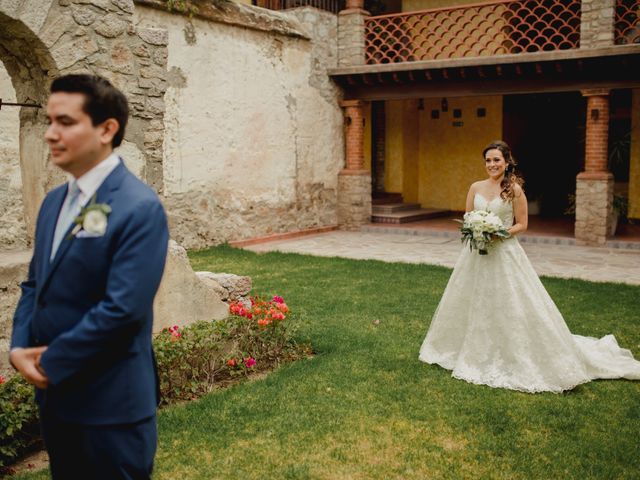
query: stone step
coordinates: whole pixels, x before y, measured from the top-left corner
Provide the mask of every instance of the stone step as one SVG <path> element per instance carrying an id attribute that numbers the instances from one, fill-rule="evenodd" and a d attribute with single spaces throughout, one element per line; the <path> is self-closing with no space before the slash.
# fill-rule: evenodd
<path id="1" fill-rule="evenodd" d="M 441 209 L 426 209 L 420 208 L 418 209 L 399 211 L 393 213 L 383 214 L 372 214 L 372 223 L 376 223 L 399 224 L 413 222 L 447 215 L 449 211 Z"/>
<path id="2" fill-rule="evenodd" d="M 422 207 L 419 203 L 386 203 L 382 204 L 372 205 L 372 211 L 374 215 L 381 215 L 399 212 L 401 211 L 418 210 Z"/>
<path id="3" fill-rule="evenodd" d="M 401 193 L 387 192 L 379 192 L 377 193 L 373 193 L 372 198 L 372 205 L 386 204 L 391 203 L 403 203 L 403 197 Z"/>

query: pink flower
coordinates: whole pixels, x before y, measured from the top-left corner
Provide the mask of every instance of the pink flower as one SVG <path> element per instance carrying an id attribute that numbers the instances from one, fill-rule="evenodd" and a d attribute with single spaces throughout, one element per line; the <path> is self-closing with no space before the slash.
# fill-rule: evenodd
<path id="1" fill-rule="evenodd" d="M 179 331 L 179 327 L 176 325 L 175 325 L 169 328 L 169 330 L 170 334 L 174 337 L 176 338 L 180 338 L 181 337 L 181 333 Z"/>
<path id="2" fill-rule="evenodd" d="M 256 365 L 256 361 L 254 358 L 250 357 L 245 359 L 244 358 L 244 363 L 247 368 L 251 368 Z"/>
<path id="3" fill-rule="evenodd" d="M 0 385 L 4 384 L 5 382 L 6 384 L 6 378 L 4 376 L 0 375 Z"/>
<path id="4" fill-rule="evenodd" d="M 274 296 L 272 301 L 279 304 L 284 303 L 284 299 L 280 296 Z"/>

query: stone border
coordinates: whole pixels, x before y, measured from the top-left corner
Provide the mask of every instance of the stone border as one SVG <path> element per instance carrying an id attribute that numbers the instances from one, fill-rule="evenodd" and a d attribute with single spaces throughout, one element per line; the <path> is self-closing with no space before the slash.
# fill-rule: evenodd
<path id="1" fill-rule="evenodd" d="M 241 248 L 247 246 L 281 240 L 296 238 L 338 230 L 338 225 L 332 225 L 330 226 L 313 228 L 309 229 L 290 232 L 279 233 L 267 236 L 257 237 L 250 239 L 234 241 L 229 242 L 230 246 Z"/>
<path id="2" fill-rule="evenodd" d="M 192 15 L 205 20 L 267 32 L 280 34 L 296 38 L 311 40 L 311 35 L 297 20 L 282 13 L 258 7 L 245 5 L 223 0 L 188 0 L 187 4 L 197 8 L 197 12 Z M 168 9 L 166 0 L 133 0 L 137 4 L 175 14 L 189 16 L 190 12 L 183 12 Z"/>

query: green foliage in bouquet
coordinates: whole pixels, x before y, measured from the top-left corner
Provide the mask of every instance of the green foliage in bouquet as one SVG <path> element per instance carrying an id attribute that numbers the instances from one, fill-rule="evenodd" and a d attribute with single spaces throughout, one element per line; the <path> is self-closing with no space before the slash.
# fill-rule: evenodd
<path id="1" fill-rule="evenodd" d="M 499 217 L 491 212 L 480 210 L 476 210 L 465 213 L 463 220 L 455 220 L 463 224 L 460 230 L 462 235 L 461 240 L 464 243 L 468 243 L 470 250 L 477 249 L 480 255 L 487 255 L 489 246 L 497 240 L 503 240 L 510 237 L 509 233 L 504 227 Z"/>

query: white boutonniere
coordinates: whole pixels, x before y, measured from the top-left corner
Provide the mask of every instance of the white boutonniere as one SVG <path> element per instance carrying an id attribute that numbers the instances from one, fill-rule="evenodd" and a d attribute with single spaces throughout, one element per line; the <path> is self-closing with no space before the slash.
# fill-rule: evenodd
<path id="1" fill-rule="evenodd" d="M 76 236 L 80 232 L 86 232 L 87 236 L 95 237 L 104 235 L 106 231 L 108 223 L 107 218 L 112 210 L 108 204 L 104 203 L 96 203 L 96 196 L 95 193 L 90 202 L 81 209 L 79 215 L 73 220 L 75 225 L 69 236 Z"/>

